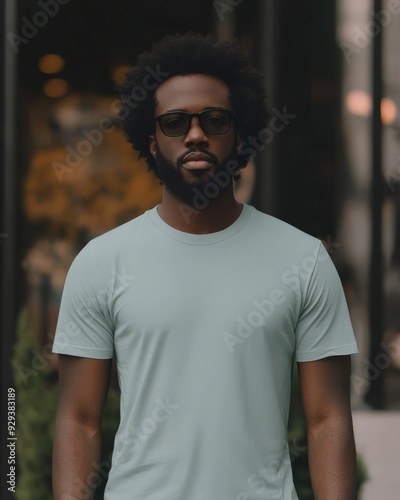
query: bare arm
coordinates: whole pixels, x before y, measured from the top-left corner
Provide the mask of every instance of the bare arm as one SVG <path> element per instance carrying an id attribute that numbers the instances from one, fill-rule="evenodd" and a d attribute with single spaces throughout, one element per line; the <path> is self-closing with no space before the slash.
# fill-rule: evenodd
<path id="1" fill-rule="evenodd" d="M 53 486 L 54 500 L 89 500 L 93 498 L 96 471 L 100 460 L 101 440 L 101 418 L 109 387 L 112 359 L 103 360 L 83 358 L 65 355 L 59 355 L 59 387 L 60 391 L 58 411 L 56 420 L 53 453 Z"/>
<path id="2" fill-rule="evenodd" d="M 350 356 L 334 356 L 316 361 L 298 363 L 299 378 L 305 416 L 307 424 L 309 465 L 312 485 L 316 500 L 354 500 L 356 496 L 356 455 L 350 401 L 350 383 L 351 365 Z"/>

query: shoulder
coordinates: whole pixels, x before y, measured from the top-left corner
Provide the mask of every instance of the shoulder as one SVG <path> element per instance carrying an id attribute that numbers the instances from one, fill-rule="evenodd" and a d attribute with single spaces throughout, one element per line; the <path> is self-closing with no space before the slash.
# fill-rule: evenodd
<path id="1" fill-rule="evenodd" d="M 318 253 L 324 251 L 324 246 L 321 240 L 278 218 L 269 214 L 260 211 L 249 204 L 249 208 L 252 212 L 250 220 L 250 229 L 260 242 L 278 253 L 286 256 L 290 259 L 295 261 L 299 258 L 304 258 L 308 256 L 312 256 L 316 257 Z"/>
<path id="2" fill-rule="evenodd" d="M 143 246 L 145 246 L 145 242 L 149 240 L 148 235 L 151 230 L 150 223 L 147 213 L 144 213 L 102 234 L 91 239 L 77 254 L 69 270 L 69 275 L 74 274 L 77 278 L 80 273 L 84 276 L 91 276 L 99 278 L 104 273 L 109 274 L 110 269 L 115 269 L 119 268 L 121 264 L 134 260 L 132 259 Z"/>
<path id="3" fill-rule="evenodd" d="M 130 244 L 140 242 L 142 238 L 149 230 L 149 219 L 146 211 L 140 215 L 104 233 L 92 239 L 88 244 L 94 258 L 104 253 L 106 254 L 113 251 L 123 248 Z"/>

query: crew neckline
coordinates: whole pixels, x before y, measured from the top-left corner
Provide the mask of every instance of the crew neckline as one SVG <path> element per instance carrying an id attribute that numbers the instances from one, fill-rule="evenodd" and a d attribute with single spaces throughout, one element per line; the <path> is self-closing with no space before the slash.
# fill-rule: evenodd
<path id="1" fill-rule="evenodd" d="M 165 235 L 168 237 L 183 243 L 191 245 L 207 245 L 221 242 L 230 238 L 242 230 L 245 226 L 252 212 L 252 206 L 242 202 L 243 209 L 237 219 L 229 226 L 219 231 L 205 234 L 197 234 L 185 232 L 174 228 L 165 222 L 158 213 L 158 208 L 161 204 L 157 205 L 151 209 L 147 210 L 146 213 L 153 225 Z"/>

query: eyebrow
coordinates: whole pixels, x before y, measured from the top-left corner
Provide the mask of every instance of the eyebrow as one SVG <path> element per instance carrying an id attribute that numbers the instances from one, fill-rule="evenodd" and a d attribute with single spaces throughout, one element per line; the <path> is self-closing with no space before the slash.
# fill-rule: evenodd
<path id="1" fill-rule="evenodd" d="M 213 107 L 208 107 L 200 111 L 201 112 L 211 110 L 224 110 L 233 111 L 221 106 L 211 106 Z M 185 109 L 177 108 L 178 109 L 174 109 L 167 111 L 164 113 L 162 114 L 178 112 L 182 112 L 191 114 L 190 112 Z"/>

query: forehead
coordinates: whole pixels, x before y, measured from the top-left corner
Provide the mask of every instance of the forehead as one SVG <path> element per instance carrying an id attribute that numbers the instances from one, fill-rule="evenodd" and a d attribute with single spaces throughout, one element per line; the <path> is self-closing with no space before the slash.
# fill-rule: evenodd
<path id="1" fill-rule="evenodd" d="M 155 114 L 158 115 L 174 110 L 180 110 L 193 112 L 197 112 L 210 107 L 222 107 L 226 109 L 231 109 L 228 86 L 221 80 L 213 76 L 200 74 L 195 74 L 191 75 L 180 75 L 171 77 L 160 85 L 155 93 L 156 103 Z"/>

